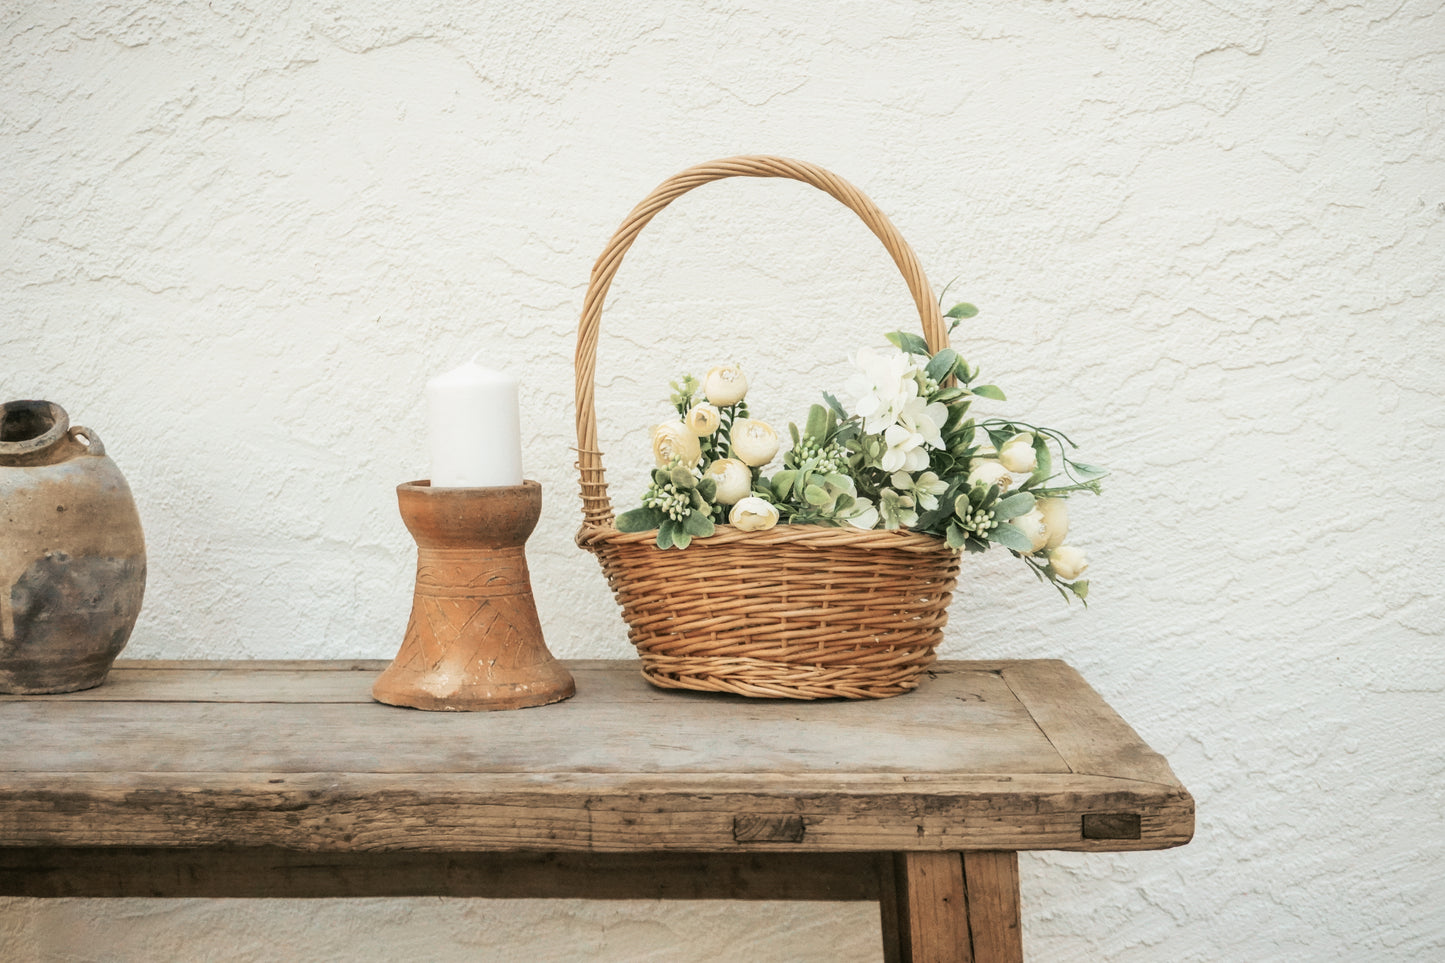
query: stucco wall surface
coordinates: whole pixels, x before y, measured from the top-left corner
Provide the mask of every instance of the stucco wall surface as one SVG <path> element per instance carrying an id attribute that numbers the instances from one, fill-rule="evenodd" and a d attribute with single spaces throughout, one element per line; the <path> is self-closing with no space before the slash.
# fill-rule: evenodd
<path id="1" fill-rule="evenodd" d="M 407 616 L 415 551 L 396 513 L 394 485 L 427 474 L 421 396 L 425 380 L 475 354 L 521 376 L 527 474 L 545 486 L 545 516 L 528 549 L 547 639 L 560 657 L 626 657 L 624 631 L 593 558 L 577 551 L 571 398 L 575 323 L 592 260 L 629 207 L 676 169 L 732 153 L 778 153 L 819 162 L 864 188 L 910 240 L 935 280 L 983 309 L 955 341 L 1012 399 L 996 409 L 1067 429 L 1111 475 L 1105 497 L 1075 505 L 1074 536 L 1093 556 L 1091 607 L 1067 606 L 1008 557 L 968 558 L 944 657 L 1065 657 L 1167 758 L 1198 800 L 1197 838 L 1183 850 L 1114 856 L 1024 854 L 1025 948 L 1034 960 L 1189 961 L 1445 959 L 1445 662 L 1440 639 L 1445 407 L 1445 10 L 1437 0 L 1390 2 L 659 2 L 15 2 L 0 6 L 0 397 L 53 399 L 100 434 L 134 488 L 150 543 L 149 593 L 128 656 L 239 658 L 391 657 Z M 619 503 L 639 495 L 648 424 L 662 413 L 668 378 L 734 358 L 752 375 L 754 410 L 783 423 L 847 374 L 846 353 L 911 320 L 907 292 L 873 237 L 829 197 L 793 183 L 730 180 L 692 193 L 649 226 L 621 271 L 605 316 L 599 370 L 601 436 Z M 10 960 L 875 959 L 875 915 L 867 906 L 476 903 L 437 900 L 306 903 L 9 900 L 0 905 L 0 957 Z"/>

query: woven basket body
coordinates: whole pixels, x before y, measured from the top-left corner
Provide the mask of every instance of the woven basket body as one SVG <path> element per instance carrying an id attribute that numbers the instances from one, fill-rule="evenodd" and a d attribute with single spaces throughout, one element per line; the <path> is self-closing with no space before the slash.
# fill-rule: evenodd
<path id="1" fill-rule="evenodd" d="M 704 183 L 730 176 L 786 177 L 818 187 L 856 212 L 884 245 L 905 278 L 919 312 L 925 338 L 934 353 L 946 346 L 946 332 L 935 299 L 911 249 L 873 203 L 845 181 L 811 164 L 772 157 L 736 157 L 693 167 L 664 182 L 630 213 L 594 266 L 579 328 L 576 364 L 578 445 L 584 518 L 577 543 L 597 555 L 642 659 L 645 677 L 658 686 L 721 691 L 751 696 L 794 698 L 881 698 L 915 688 L 942 636 L 960 559 L 941 539 L 912 533 L 786 524 L 755 533 L 720 525 L 714 536 L 694 540 L 685 551 L 658 549 L 654 533 L 621 533 L 614 527 L 597 438 L 594 396 L 596 345 L 603 302 L 623 255 L 646 223 L 676 197 Z"/>

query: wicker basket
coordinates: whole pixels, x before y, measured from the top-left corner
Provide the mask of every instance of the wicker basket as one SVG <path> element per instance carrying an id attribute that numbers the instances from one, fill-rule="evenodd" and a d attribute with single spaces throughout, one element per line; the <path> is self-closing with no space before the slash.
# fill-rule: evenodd
<path id="1" fill-rule="evenodd" d="M 906 280 L 932 352 L 947 346 L 947 333 L 932 291 L 910 247 L 871 201 L 848 182 L 810 163 L 767 156 L 740 156 L 692 167 L 663 182 L 627 216 L 594 265 L 580 321 L 575 365 L 579 468 L 584 519 L 577 543 L 597 555 L 642 659 L 644 675 L 655 685 L 794 699 L 888 697 L 916 687 L 942 636 L 960 557 L 940 539 L 915 533 L 783 524 L 763 532 L 744 532 L 726 525 L 682 551 L 658 549 L 653 532 L 623 533 L 615 529 L 597 437 L 594 384 L 597 339 L 603 302 L 623 257 L 644 226 L 675 198 L 705 183 L 733 176 L 792 178 L 821 189 L 854 211 L 881 241 Z"/>

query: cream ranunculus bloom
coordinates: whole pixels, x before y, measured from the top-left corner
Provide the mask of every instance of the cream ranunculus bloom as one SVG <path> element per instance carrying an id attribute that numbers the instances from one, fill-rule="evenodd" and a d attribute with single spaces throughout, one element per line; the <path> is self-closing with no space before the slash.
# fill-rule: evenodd
<path id="1" fill-rule="evenodd" d="M 993 485 L 997 485 L 1000 492 L 1005 492 L 1011 487 L 1013 480 L 1007 470 L 999 462 L 988 460 L 975 462 L 967 478 L 967 482 L 970 487 L 980 487 L 987 488 Z"/>
<path id="2" fill-rule="evenodd" d="M 1088 566 L 1087 556 L 1083 550 L 1067 545 L 1062 545 L 1048 552 L 1048 560 L 1055 573 L 1059 578 L 1069 581 L 1076 579 L 1084 573 Z"/>
<path id="3" fill-rule="evenodd" d="M 1052 550 L 1061 545 L 1068 532 L 1069 523 L 1066 498 L 1041 498 L 1036 501 L 1036 509 L 1042 514 L 1047 530 L 1046 550 Z"/>
<path id="4" fill-rule="evenodd" d="M 687 413 L 685 423 L 694 434 L 700 437 L 710 436 L 716 432 L 720 425 L 720 413 L 717 407 L 708 403 L 700 403 L 692 407 Z"/>
<path id="5" fill-rule="evenodd" d="M 770 529 L 778 523 L 779 515 L 777 508 L 764 499 L 754 496 L 747 496 L 736 503 L 729 513 L 729 523 L 743 531 L 760 531 Z"/>
<path id="6" fill-rule="evenodd" d="M 1044 548 L 1047 542 L 1048 532 L 1044 517 L 1036 507 L 1027 514 L 1011 519 L 1010 523 L 1024 532 L 1031 539 L 1031 546 L 1027 554 L 1035 554 Z"/>
<path id="7" fill-rule="evenodd" d="M 689 468 L 694 466 L 701 460 L 701 452 L 698 438 L 682 421 L 672 421 L 657 425 L 652 429 L 651 438 L 653 453 L 658 467 L 664 467 L 677 462 Z"/>
<path id="8" fill-rule="evenodd" d="M 731 441 L 734 455 L 746 465 L 755 467 L 767 464 L 777 453 L 780 443 L 777 433 L 774 429 L 762 421 L 744 418 L 734 421 L 730 430 Z"/>
<path id="9" fill-rule="evenodd" d="M 735 404 L 743 399 L 747 391 L 748 382 L 740 367 L 736 364 L 713 367 L 706 375 L 703 386 L 704 395 L 711 404 L 721 407 Z"/>
<path id="10" fill-rule="evenodd" d="M 1033 472 L 1037 464 L 1035 451 L 1032 446 L 1034 436 L 1030 433 L 1019 433 L 1007 440 L 998 453 L 998 460 L 1009 471 L 1017 473 L 1026 473 Z"/>
<path id="11" fill-rule="evenodd" d="M 744 463 L 736 459 L 726 458 L 712 462 L 705 471 L 705 477 L 713 477 L 717 484 L 717 492 L 714 501 L 719 504 L 733 505 L 750 495 L 752 479 L 752 472 Z"/>

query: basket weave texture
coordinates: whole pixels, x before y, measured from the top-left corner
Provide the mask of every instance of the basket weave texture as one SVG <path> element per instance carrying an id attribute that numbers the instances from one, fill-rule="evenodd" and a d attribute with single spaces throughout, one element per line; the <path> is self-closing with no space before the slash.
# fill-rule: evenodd
<path id="1" fill-rule="evenodd" d="M 740 156 L 694 166 L 664 181 L 627 216 L 594 265 L 579 327 L 575 367 L 579 469 L 584 520 L 576 541 L 597 555 L 641 657 L 645 677 L 658 686 L 729 692 L 748 696 L 803 699 L 889 697 L 915 688 L 940 642 L 959 568 L 959 554 L 938 538 L 909 532 L 782 524 L 763 532 L 744 532 L 726 525 L 682 551 L 657 549 L 654 532 L 622 533 L 616 529 L 598 442 L 594 394 L 597 339 L 604 300 L 623 257 L 644 226 L 671 201 L 700 185 L 731 176 L 792 178 L 822 190 L 853 210 L 882 242 L 908 284 L 931 352 L 947 347 L 947 334 L 934 294 L 910 247 L 879 209 L 854 186 L 816 165 L 777 157 Z"/>

